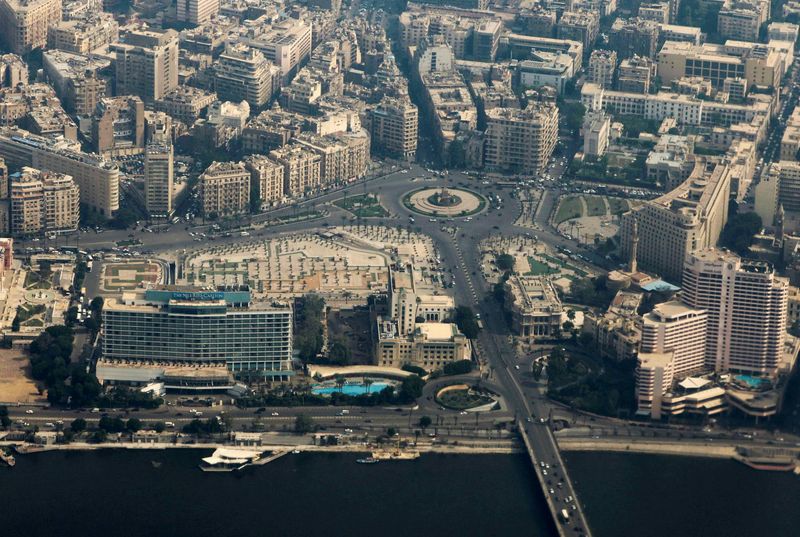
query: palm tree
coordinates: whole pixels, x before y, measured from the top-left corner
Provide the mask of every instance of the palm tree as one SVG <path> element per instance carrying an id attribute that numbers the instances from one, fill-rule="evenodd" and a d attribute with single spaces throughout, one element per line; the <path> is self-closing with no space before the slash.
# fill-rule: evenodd
<path id="1" fill-rule="evenodd" d="M 370 393 L 370 389 L 371 385 L 375 382 L 370 378 L 368 377 L 364 377 L 363 381 L 363 385 L 364 385 L 366 389 L 366 393 L 368 394 Z"/>
<path id="2" fill-rule="evenodd" d="M 335 380 L 336 387 L 337 387 L 341 394 L 342 391 L 343 393 L 343 386 L 345 385 L 346 381 L 344 376 L 340 375 L 336 375 Z"/>

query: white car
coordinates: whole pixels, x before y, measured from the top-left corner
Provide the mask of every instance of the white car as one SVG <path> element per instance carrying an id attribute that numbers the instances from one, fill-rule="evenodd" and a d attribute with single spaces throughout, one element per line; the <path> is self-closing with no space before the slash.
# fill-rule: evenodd
<path id="1" fill-rule="evenodd" d="M 34 414 L 34 411 L 31 409 L 29 409 L 24 412 L 27 414 Z"/>
<path id="2" fill-rule="evenodd" d="M 272 411 L 271 416 L 279 416 L 279 413 L 277 412 L 273 412 Z"/>

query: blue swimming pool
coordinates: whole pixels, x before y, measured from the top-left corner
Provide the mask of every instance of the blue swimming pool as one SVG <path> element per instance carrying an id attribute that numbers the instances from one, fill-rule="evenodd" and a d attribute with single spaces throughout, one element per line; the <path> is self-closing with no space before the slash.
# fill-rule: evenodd
<path id="1" fill-rule="evenodd" d="M 770 385 L 770 380 L 762 378 L 749 375 L 737 375 L 733 378 L 745 384 L 749 387 L 755 389 Z"/>
<path id="2" fill-rule="evenodd" d="M 326 386 L 322 385 L 317 387 L 312 388 L 312 393 L 319 395 L 328 395 L 339 392 L 349 395 L 360 395 L 370 393 L 378 393 L 391 384 L 384 382 L 375 382 L 366 387 L 363 383 L 349 383 L 340 388 L 336 386 Z"/>

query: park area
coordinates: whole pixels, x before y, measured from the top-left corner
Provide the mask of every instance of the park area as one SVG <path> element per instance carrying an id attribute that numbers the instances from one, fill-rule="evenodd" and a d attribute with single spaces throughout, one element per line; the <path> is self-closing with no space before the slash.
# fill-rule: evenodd
<path id="1" fill-rule="evenodd" d="M 29 360 L 20 349 L 0 349 L 0 402 L 9 403 L 23 402 L 22 403 L 40 402 L 47 399 L 39 391 L 34 381 L 30 377 Z"/>
<path id="2" fill-rule="evenodd" d="M 485 391 L 476 389 L 465 384 L 448 386 L 439 391 L 435 399 L 444 407 L 455 410 L 464 410 L 476 408 L 491 404 L 495 402 L 495 398 L 490 394 Z"/>
<path id="3" fill-rule="evenodd" d="M 380 203 L 378 196 L 373 194 L 366 194 L 362 195 L 343 198 L 334 202 L 335 205 L 350 212 L 359 218 L 380 217 L 384 217 L 388 216 L 388 212 Z"/>
<path id="4" fill-rule="evenodd" d="M 585 244 L 597 243 L 602 242 L 616 235 L 618 230 L 619 216 L 640 204 L 640 201 L 608 196 L 580 194 L 565 196 L 561 198 L 552 221 L 562 234 L 571 236 Z"/>

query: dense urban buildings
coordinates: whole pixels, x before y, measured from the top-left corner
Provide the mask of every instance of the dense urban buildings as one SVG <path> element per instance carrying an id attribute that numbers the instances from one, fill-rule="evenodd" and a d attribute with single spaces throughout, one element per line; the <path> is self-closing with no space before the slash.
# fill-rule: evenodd
<path id="1" fill-rule="evenodd" d="M 487 111 L 487 122 L 485 156 L 485 164 L 487 168 L 506 171 L 538 174 L 542 172 L 554 150 L 558 135 L 558 108 L 549 104 L 529 104 L 526 109 L 497 108 Z"/>
<path id="2" fill-rule="evenodd" d="M 207 168 L 200 178 L 201 198 L 203 212 L 207 218 L 213 219 L 217 217 L 222 217 L 243 214 L 249 211 L 250 195 L 250 173 L 243 164 L 236 162 L 215 162 Z"/>
<path id="3" fill-rule="evenodd" d="M 43 47 L 47 44 L 48 28 L 62 21 L 62 0 L 1 0 L 0 5 L 0 33 L 5 46 L 11 52 L 22 55 Z"/>
<path id="4" fill-rule="evenodd" d="M 79 189 L 70 176 L 53 172 L 44 172 L 33 168 L 23 167 L 22 171 L 9 175 L 9 196 L 11 208 L 11 233 L 17 236 L 38 234 L 42 232 L 55 233 L 63 233 L 76 230 L 78 226 L 80 195 Z"/>
<path id="5" fill-rule="evenodd" d="M 117 95 L 133 94 L 149 103 L 160 99 L 178 87 L 178 34 L 173 30 L 167 30 L 162 32 L 147 30 L 128 32 L 125 37 L 125 42 L 112 44 L 109 50 L 115 53 L 115 78 Z"/>

